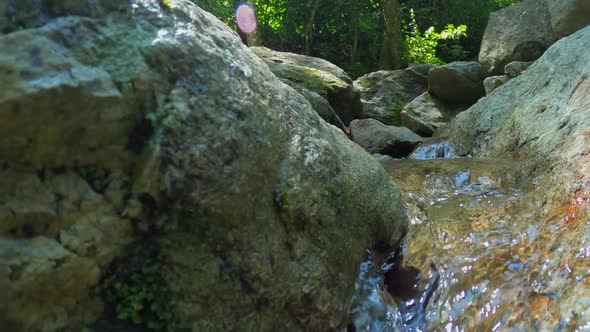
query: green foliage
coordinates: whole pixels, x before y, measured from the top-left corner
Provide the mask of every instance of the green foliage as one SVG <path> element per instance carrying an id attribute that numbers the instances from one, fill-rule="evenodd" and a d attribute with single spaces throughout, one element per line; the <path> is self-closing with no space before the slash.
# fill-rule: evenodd
<path id="1" fill-rule="evenodd" d="M 178 330 L 175 312 L 175 305 L 170 288 L 160 275 L 159 271 L 162 267 L 162 257 L 149 239 L 143 239 L 141 244 L 128 248 L 125 257 L 121 257 L 115 260 L 101 283 L 101 293 L 106 302 L 113 308 L 116 318 L 137 327 L 144 328 L 151 331 L 165 331 L 170 332 Z"/>
<path id="2" fill-rule="evenodd" d="M 444 61 L 437 57 L 437 50 L 439 45 L 439 41 L 446 40 L 452 40 L 456 41 L 467 36 L 467 25 L 460 25 L 456 27 L 452 24 L 448 24 L 441 32 L 437 32 L 432 26 L 423 33 L 419 29 L 413 9 L 410 9 L 410 23 L 408 28 L 403 28 L 405 53 L 404 54 L 406 61 L 411 64 L 416 63 L 424 63 L 436 65 L 444 64 Z M 453 52 L 456 57 L 465 57 L 465 52 L 461 46 L 454 44 L 446 52 Z"/>
<path id="3" fill-rule="evenodd" d="M 310 27 L 310 55 L 326 59 L 348 70 L 351 77 L 355 78 L 367 72 L 377 70 L 383 38 L 383 16 L 379 0 L 320 0 L 316 12 L 312 11 L 314 0 L 256 0 L 255 5 L 259 27 L 258 32 L 262 45 L 276 50 L 303 53 L 306 27 Z M 517 0 L 399 0 L 402 21 L 411 23 L 410 8 L 414 8 L 416 24 L 410 29 L 406 28 L 405 36 L 411 38 L 405 43 L 412 51 L 407 61 L 437 63 L 477 58 L 481 41 L 490 13 L 519 1 Z M 230 0 L 192 0 L 202 8 L 212 13 L 235 30 L 234 10 L 240 1 Z M 433 30 L 421 30 L 417 27 L 433 27 Z M 469 36 L 464 32 L 463 27 L 469 27 Z"/>
<path id="4" fill-rule="evenodd" d="M 160 0 L 161 5 L 165 8 L 169 10 L 172 10 L 172 0 Z"/>
<path id="5" fill-rule="evenodd" d="M 226 24 L 234 29 L 236 28 L 234 16 L 234 12 L 237 5 L 237 1 L 229 0 L 193 0 L 199 7 L 215 15 L 219 19 Z"/>
<path id="6" fill-rule="evenodd" d="M 487 23 L 490 13 L 520 1 L 518 0 L 447 0 L 443 1 L 431 0 L 400 0 L 402 7 L 402 17 L 404 21 L 410 21 L 410 8 L 414 8 L 418 26 L 427 27 L 433 26 L 436 30 L 443 30 L 447 24 L 461 25 L 465 25 L 469 27 L 469 35 L 457 42 L 441 42 L 440 45 L 459 45 L 464 49 L 466 53 L 464 57 L 459 59 L 453 57 L 454 52 L 446 52 L 446 50 L 440 49 L 438 55 L 443 61 L 448 62 L 468 58 L 472 59 L 477 58 L 481 42 Z"/>

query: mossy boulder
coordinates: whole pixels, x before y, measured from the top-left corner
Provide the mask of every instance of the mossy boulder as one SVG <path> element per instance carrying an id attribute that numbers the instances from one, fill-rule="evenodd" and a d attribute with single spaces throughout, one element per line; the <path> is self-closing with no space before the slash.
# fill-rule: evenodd
<path id="1" fill-rule="evenodd" d="M 360 110 L 360 97 L 347 74 L 340 68 L 323 59 L 286 52 L 278 52 L 262 47 L 251 47 L 251 50 L 261 58 L 270 68 L 273 73 L 283 80 L 287 80 L 302 88 L 316 93 L 327 100 L 343 123 L 347 125 L 352 120 L 358 118 Z M 327 121 L 336 125 L 330 118 L 324 118 Z"/>
<path id="2" fill-rule="evenodd" d="M 379 71 L 367 74 L 358 78 L 354 83 L 355 87 L 359 90 L 361 95 L 362 109 L 360 118 L 373 118 L 385 124 L 397 126 L 401 125 L 401 112 L 406 105 L 408 103 L 426 91 L 428 87 L 427 72 L 433 66 L 427 65 L 412 66 L 404 70 L 388 71 Z"/>
<path id="3" fill-rule="evenodd" d="M 65 331 L 89 328 L 108 331 L 122 319 L 141 331 L 156 323 L 158 331 L 174 326 L 191 331 L 246 330 L 321 330 L 344 328 L 359 266 L 368 247 L 395 245 L 403 236 L 406 225 L 399 190 L 377 161 L 319 116 L 299 93 L 284 83 L 228 27 L 187 0 L 162 1 L 148 0 L 117 1 L 97 1 L 61 3 L 59 12 L 42 5 L 39 16 L 0 36 L 0 161 L 0 275 L 0 326 L 11 331 Z M 147 308 L 167 308 L 153 311 L 145 318 Z"/>

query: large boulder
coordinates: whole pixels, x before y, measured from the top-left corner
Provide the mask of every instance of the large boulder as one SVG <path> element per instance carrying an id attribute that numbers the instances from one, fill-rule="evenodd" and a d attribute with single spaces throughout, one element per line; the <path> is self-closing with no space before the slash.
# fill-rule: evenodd
<path id="1" fill-rule="evenodd" d="M 588 130 L 590 126 L 590 63 L 587 57 L 587 52 L 590 47 L 590 26 L 556 43 L 524 73 L 507 83 L 488 97 L 481 100 L 469 110 L 458 115 L 451 123 L 446 134 L 452 139 L 457 154 L 463 155 L 490 156 L 522 159 L 526 160 L 529 183 L 538 195 L 541 203 L 549 207 L 557 205 L 561 208 L 570 207 L 574 210 L 588 206 L 590 194 L 590 136 Z"/>
<path id="2" fill-rule="evenodd" d="M 0 327 L 7 331 L 129 331 L 146 329 L 204 331 L 235 330 L 334 330 L 344 328 L 359 266 L 368 247 L 397 244 L 406 230 L 399 190 L 377 161 L 335 128 L 322 120 L 302 95 L 280 81 L 257 55 L 241 43 L 239 36 L 214 17 L 187 0 L 165 2 L 150 0 L 118 1 L 113 11 L 112 1 L 63 1 L 59 13 L 46 12 L 54 0 L 22 2 L 15 0 L 1 3 L 11 8 L 29 4 L 40 11 L 37 19 L 22 20 L 17 28 L 7 27 L 0 36 L 0 249 Z"/>
<path id="3" fill-rule="evenodd" d="M 485 95 L 483 83 L 485 76 L 485 72 L 482 66 L 477 62 L 457 61 L 430 69 L 428 76 L 428 92 L 433 95 L 449 103 L 460 104 L 473 104 L 481 97 Z"/>
<path id="4" fill-rule="evenodd" d="M 401 121 L 400 114 L 404 106 L 418 96 L 427 90 L 427 80 L 428 70 L 433 67 L 429 65 L 419 65 L 417 66 L 412 66 L 404 70 L 386 71 L 379 71 L 367 74 L 358 78 L 354 83 L 355 87 L 359 90 L 361 95 L 362 109 L 360 118 L 372 118 L 389 125 L 400 125 Z"/>
<path id="5" fill-rule="evenodd" d="M 586 0 L 546 0 L 548 4 L 553 30 L 558 39 L 571 34 L 580 29 L 590 25 L 590 2 Z"/>
<path id="6" fill-rule="evenodd" d="M 456 106 L 447 104 L 426 92 L 416 98 L 405 106 L 401 114 L 402 124 L 413 132 L 423 136 L 432 136 L 436 129 L 444 125 L 454 118 L 459 112 L 464 111 L 467 107 Z"/>
<path id="7" fill-rule="evenodd" d="M 369 153 L 374 154 L 388 155 L 395 158 L 400 158 L 405 157 L 411 153 L 422 141 L 421 137 L 404 127 L 388 126 L 374 119 L 362 119 L 352 121 L 350 125 L 352 140 L 361 146 Z"/>
<path id="8" fill-rule="evenodd" d="M 342 69 L 325 60 L 313 57 L 286 52 L 279 52 L 263 47 L 252 47 L 251 50 L 261 58 L 270 68 L 273 73 L 283 80 L 288 80 L 305 89 L 315 92 L 327 100 L 341 120 L 346 124 L 358 117 L 361 110 L 360 97 L 359 93 L 353 86 L 351 80 Z"/>
<path id="9" fill-rule="evenodd" d="M 503 74 L 504 66 L 513 61 L 533 61 L 540 57 L 543 53 L 555 40 L 548 8 L 545 0 L 526 0 L 491 14 L 483 38 L 479 55 L 479 61 L 484 67 L 487 72 L 494 74 Z"/>

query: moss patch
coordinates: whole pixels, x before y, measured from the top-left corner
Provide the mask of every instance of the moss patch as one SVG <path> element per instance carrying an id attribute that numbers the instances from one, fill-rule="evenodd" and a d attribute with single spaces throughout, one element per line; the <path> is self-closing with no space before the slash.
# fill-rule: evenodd
<path id="1" fill-rule="evenodd" d="M 315 92 L 324 97 L 326 97 L 330 91 L 337 89 L 346 89 L 349 85 L 333 75 L 314 68 L 299 66 L 288 66 L 284 65 L 279 68 L 272 68 L 273 71 L 279 78 L 286 79 L 301 85 L 307 89 Z"/>
<path id="2" fill-rule="evenodd" d="M 114 261 L 101 282 L 100 292 L 108 307 L 112 310 L 108 315 L 113 319 L 119 321 L 114 325 L 126 325 L 131 330 L 137 329 L 155 331 L 178 331 L 175 302 L 170 288 L 160 274 L 160 270 L 163 265 L 163 260 L 155 239 L 148 237 L 139 240 L 127 247 L 123 254 Z"/>
<path id="3" fill-rule="evenodd" d="M 401 120 L 401 113 L 407 103 L 403 103 L 399 102 L 394 104 L 389 108 L 389 109 L 385 117 L 386 117 L 386 124 L 396 126 L 400 126 L 402 125 Z"/>

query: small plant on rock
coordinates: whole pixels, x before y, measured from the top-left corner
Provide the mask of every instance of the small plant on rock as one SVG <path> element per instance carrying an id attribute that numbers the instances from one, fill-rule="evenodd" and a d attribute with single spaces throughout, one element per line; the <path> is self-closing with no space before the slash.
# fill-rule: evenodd
<path id="1" fill-rule="evenodd" d="M 117 319 L 131 324 L 137 327 L 146 328 L 152 331 L 177 331 L 177 325 L 175 317 L 175 306 L 171 290 L 159 272 L 162 265 L 162 258 L 158 251 L 153 244 L 140 244 L 130 248 L 124 257 L 116 259 L 102 282 L 101 290 L 103 297 L 111 306 Z M 141 242 L 151 243 L 145 239 Z"/>

